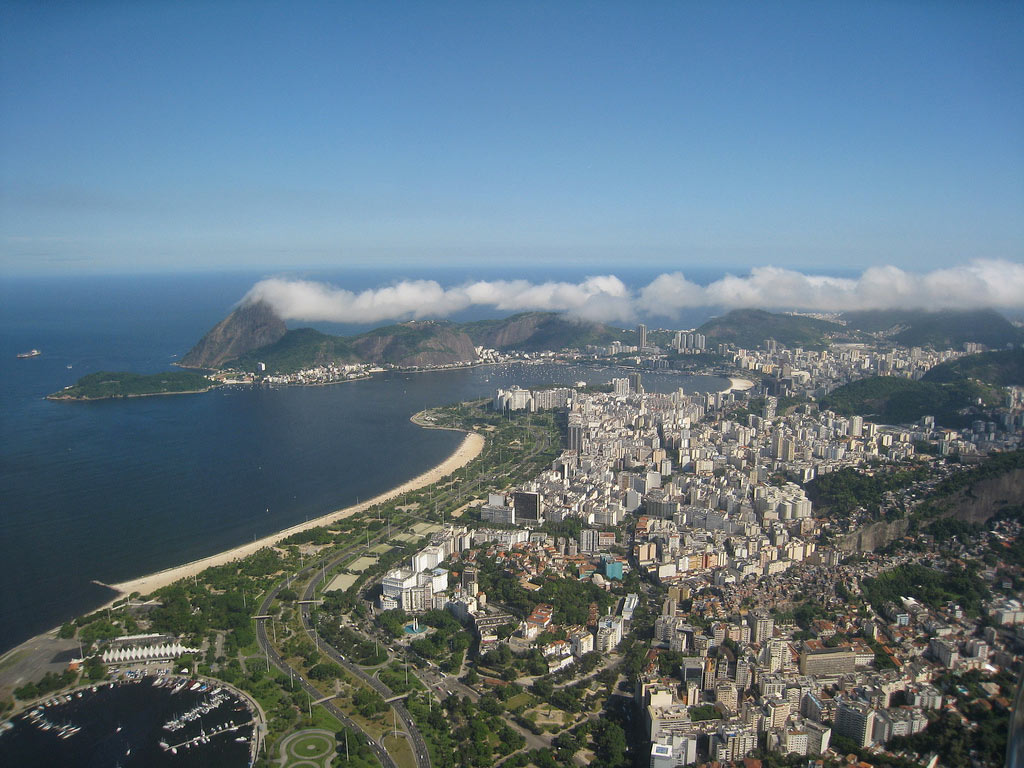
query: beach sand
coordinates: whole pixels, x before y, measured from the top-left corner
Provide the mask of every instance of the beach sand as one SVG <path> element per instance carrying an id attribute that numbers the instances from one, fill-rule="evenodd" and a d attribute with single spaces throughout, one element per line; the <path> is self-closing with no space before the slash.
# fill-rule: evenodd
<path id="1" fill-rule="evenodd" d="M 730 384 L 729 387 L 722 391 L 723 393 L 733 391 L 745 391 L 754 387 L 755 383 L 750 380 L 742 378 L 737 378 L 729 377 Z"/>
<path id="2" fill-rule="evenodd" d="M 444 461 L 426 472 L 392 489 L 352 506 L 338 510 L 220 553 L 155 573 L 113 585 L 103 585 L 116 590 L 121 594 L 115 600 L 135 592 L 145 595 L 182 579 L 196 575 L 209 567 L 218 566 L 246 557 L 263 548 L 271 546 L 298 532 L 325 525 L 350 516 L 405 493 L 433 484 L 467 464 L 479 455 L 485 444 L 484 436 L 471 431 L 465 437 L 457 450 Z"/>

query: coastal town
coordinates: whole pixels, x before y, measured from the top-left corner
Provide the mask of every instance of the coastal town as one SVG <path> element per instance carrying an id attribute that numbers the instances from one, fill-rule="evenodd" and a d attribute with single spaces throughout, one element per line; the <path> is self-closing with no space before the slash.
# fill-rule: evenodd
<path id="1" fill-rule="evenodd" d="M 254 662 L 304 681 L 309 723 L 321 703 L 339 732 L 383 765 L 649 765 L 653 768 L 711 764 L 952 766 L 1000 764 L 1024 649 L 1020 531 L 1024 388 L 1011 386 L 962 410 L 958 428 L 927 413 L 908 423 L 891 424 L 826 407 L 838 389 L 874 377 L 917 380 L 936 367 L 982 351 L 855 344 L 793 349 L 767 338 L 756 350 L 718 344 L 715 363 L 732 377 L 724 392 L 645 392 L 644 376 L 709 354 L 701 333 L 657 331 L 672 349 L 655 347 L 641 325 L 636 343 L 530 356 L 478 349 L 481 362 L 617 363 L 621 372 L 601 387 L 506 388 L 487 402 L 420 413 L 421 425 L 468 429 L 482 444 L 466 459 L 475 472 L 451 469 L 329 522 L 318 521 L 250 549 L 236 572 L 230 562 L 192 571 L 194 583 L 167 580 L 151 600 L 121 602 L 111 627 L 158 631 L 159 648 L 138 634 L 119 638 L 72 627 L 66 635 L 90 641 L 94 654 L 80 659 L 96 678 L 134 673 L 151 662 L 185 666 L 196 686 L 224 680 L 260 700 Z M 228 597 L 242 583 L 252 589 L 259 650 L 245 658 L 253 631 L 204 634 L 167 622 L 167 603 L 182 599 L 197 612 L 207 595 Z M 279 705 L 253 733 L 253 761 L 278 764 L 257 746 L 294 730 L 294 715 L 283 717 Z M 367 376 L 361 367 L 306 370 L 271 383 L 316 384 Z"/>

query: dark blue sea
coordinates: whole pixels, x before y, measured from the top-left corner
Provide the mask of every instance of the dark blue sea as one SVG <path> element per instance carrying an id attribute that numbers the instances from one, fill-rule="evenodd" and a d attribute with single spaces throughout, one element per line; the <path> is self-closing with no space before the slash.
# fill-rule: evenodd
<path id="1" fill-rule="evenodd" d="M 554 366 L 513 366 L 411 375 L 388 375 L 361 382 L 309 388 L 225 389 L 203 394 L 78 403 L 46 401 L 45 396 L 98 369 L 150 373 L 169 368 L 241 298 L 261 273 L 0 279 L 0 560 L 3 564 L 3 586 L 0 592 L 0 652 L 109 600 L 112 593 L 92 581 L 115 583 L 206 556 L 375 495 L 425 471 L 452 452 L 462 438 L 456 433 L 418 429 L 408 417 L 424 407 L 491 395 L 498 386 L 607 381 L 614 372 L 589 372 Z M 358 289 L 409 277 L 435 277 L 447 285 L 468 275 L 363 272 L 307 275 Z M 666 376 L 644 378 L 649 388 L 671 391 L 680 385 L 691 391 L 721 388 L 722 380 Z M 580 279 L 580 274 L 551 274 L 531 279 Z M 16 354 L 37 347 L 42 355 L 18 360 Z"/>

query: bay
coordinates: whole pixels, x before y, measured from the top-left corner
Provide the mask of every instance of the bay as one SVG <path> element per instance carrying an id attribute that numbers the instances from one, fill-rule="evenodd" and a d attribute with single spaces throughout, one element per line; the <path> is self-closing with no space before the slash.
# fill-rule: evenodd
<path id="1" fill-rule="evenodd" d="M 496 387 L 605 382 L 618 372 L 553 365 L 512 365 L 415 374 L 386 374 L 364 381 L 317 387 L 223 389 L 204 394 L 74 403 L 46 401 L 44 396 L 95 370 L 165 370 L 229 309 L 253 282 L 254 275 L 4 281 L 0 286 L 0 553 L 4 566 L 4 586 L 0 593 L 0 652 L 110 599 L 110 591 L 91 582 L 115 583 L 206 556 L 373 496 L 425 471 L 450 454 L 462 439 L 457 433 L 420 429 L 408 417 L 424 407 L 493 395 Z M 650 391 L 713 390 L 725 386 L 723 379 L 652 372 L 643 379 Z M 19 360 L 15 354 L 35 347 L 44 351 L 38 358 Z M 379 275 L 360 278 L 378 285 Z"/>

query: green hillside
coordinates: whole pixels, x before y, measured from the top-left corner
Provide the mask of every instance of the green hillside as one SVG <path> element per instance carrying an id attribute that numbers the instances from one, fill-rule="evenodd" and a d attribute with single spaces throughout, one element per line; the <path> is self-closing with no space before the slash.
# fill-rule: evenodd
<path id="1" fill-rule="evenodd" d="M 942 383 L 965 379 L 975 379 L 992 386 L 1024 386 L 1024 348 L 1010 350 L 989 352 L 967 356 L 938 365 L 927 372 L 923 378 L 926 382 Z"/>
<path id="2" fill-rule="evenodd" d="M 589 345 L 605 345 L 617 340 L 625 344 L 635 344 L 635 333 L 597 323 L 571 318 L 561 314 L 546 312 L 520 313 L 507 318 L 487 320 L 467 323 L 460 326 L 472 339 L 474 344 L 503 351 L 516 350 L 525 352 L 552 351 L 574 348 L 583 348 Z"/>
<path id="3" fill-rule="evenodd" d="M 1003 316 L 992 310 L 959 311 L 888 310 L 843 313 L 842 317 L 850 327 L 873 333 L 884 333 L 896 343 L 906 346 L 931 346 L 938 349 L 958 348 L 967 342 L 977 342 L 993 348 L 1002 348 L 1011 343 L 1020 343 L 1024 335 Z"/>
<path id="4" fill-rule="evenodd" d="M 269 372 L 290 373 L 318 365 L 339 361 L 354 361 L 355 357 L 349 339 L 325 334 L 310 328 L 302 328 L 287 331 L 285 335 L 272 344 L 258 348 L 228 362 L 227 367 L 254 372 L 259 361 L 265 363 Z"/>
<path id="5" fill-rule="evenodd" d="M 83 376 L 74 386 L 48 396 L 52 399 L 89 400 L 205 391 L 215 386 L 214 382 L 200 374 L 180 371 L 170 371 L 147 375 L 125 372 L 114 372 L 103 371 Z"/>
<path id="6" fill-rule="evenodd" d="M 742 309 L 732 311 L 723 316 L 714 318 L 702 325 L 698 331 L 706 336 L 709 344 L 723 342 L 750 349 L 762 346 L 767 339 L 773 339 L 780 344 L 790 347 L 822 347 L 831 339 L 848 334 L 847 329 L 836 323 L 809 317 L 773 313 L 761 310 Z"/>
<path id="7" fill-rule="evenodd" d="M 905 424 L 914 422 L 926 415 L 934 416 L 938 424 L 956 429 L 971 421 L 973 415 L 960 412 L 966 409 L 991 405 L 998 403 L 1000 395 L 989 387 L 972 381 L 957 381 L 943 384 L 893 377 L 870 377 L 840 387 L 821 400 L 821 407 L 843 415 L 861 415 L 883 423 L 894 424 Z"/>
<path id="8" fill-rule="evenodd" d="M 417 366 L 471 361 L 474 357 L 473 345 L 468 336 L 449 323 L 427 322 L 410 322 L 375 329 L 360 335 L 348 337 L 333 336 L 308 328 L 287 331 L 283 337 L 274 343 L 254 350 L 227 362 L 225 366 L 254 372 L 257 362 L 264 362 L 268 373 L 291 373 L 304 369 L 334 363 L 393 364 L 403 366 Z"/>

